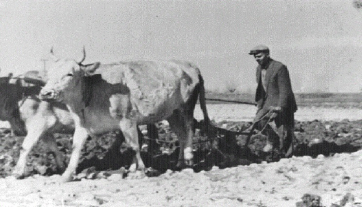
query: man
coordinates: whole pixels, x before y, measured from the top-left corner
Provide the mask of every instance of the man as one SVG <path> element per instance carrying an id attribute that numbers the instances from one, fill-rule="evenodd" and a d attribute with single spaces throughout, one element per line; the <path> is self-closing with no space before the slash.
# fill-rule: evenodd
<path id="1" fill-rule="evenodd" d="M 287 157 L 291 156 L 293 150 L 292 143 L 294 135 L 294 114 L 297 109 L 295 98 L 292 89 L 289 73 L 287 67 L 283 64 L 270 58 L 270 52 L 268 47 L 264 45 L 258 45 L 251 50 L 249 54 L 254 56 L 255 60 L 259 63 L 256 73 L 256 78 L 258 85 L 256 91 L 255 101 L 257 102 L 257 112 L 254 121 L 256 124 L 256 128 L 263 131 L 268 137 L 267 145 L 264 147 L 263 151 L 268 152 L 272 150 L 275 146 L 278 146 L 281 154 Z"/>

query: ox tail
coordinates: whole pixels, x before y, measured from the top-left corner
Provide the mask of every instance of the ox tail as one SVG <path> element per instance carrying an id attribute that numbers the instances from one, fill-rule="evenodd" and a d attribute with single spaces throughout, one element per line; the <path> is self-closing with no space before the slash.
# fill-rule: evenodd
<path id="1" fill-rule="evenodd" d="M 200 83 L 199 88 L 199 97 L 200 107 L 203 113 L 204 118 L 205 130 L 206 134 L 208 134 L 209 130 L 210 119 L 209 118 L 206 106 L 205 95 L 205 90 L 203 77 L 199 73 L 199 79 Z"/>

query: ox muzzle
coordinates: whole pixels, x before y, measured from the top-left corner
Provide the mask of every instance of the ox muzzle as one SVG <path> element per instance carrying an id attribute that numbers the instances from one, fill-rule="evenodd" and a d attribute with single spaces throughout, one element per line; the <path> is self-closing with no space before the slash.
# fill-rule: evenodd
<path id="1" fill-rule="evenodd" d="M 56 91 L 52 89 L 51 90 L 47 89 L 43 89 L 40 91 L 39 98 L 42 100 L 55 100 L 59 98 L 59 92 Z"/>

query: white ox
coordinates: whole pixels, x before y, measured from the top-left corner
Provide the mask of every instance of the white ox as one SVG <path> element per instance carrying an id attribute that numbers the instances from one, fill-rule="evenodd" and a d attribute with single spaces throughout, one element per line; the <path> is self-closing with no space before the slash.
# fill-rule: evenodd
<path id="1" fill-rule="evenodd" d="M 121 129 L 126 140 L 136 153 L 129 171 L 143 170 L 145 166 L 141 158 L 138 140 L 137 125 L 154 123 L 163 120 L 167 120 L 171 128 L 178 136 L 180 148 L 178 167 L 183 167 L 186 161 L 188 165 L 192 164 L 193 113 L 199 96 L 201 108 L 203 112 L 206 126 L 209 120 L 205 103 L 205 91 L 202 77 L 198 68 L 189 62 L 179 61 L 135 61 L 106 64 L 95 63 L 86 65 L 69 59 L 57 59 L 51 51 L 55 64 L 48 72 L 49 80 L 40 93 L 40 97 L 44 100 L 55 100 L 66 104 L 75 122 L 75 131 L 73 141 L 73 149 L 69 164 L 62 176 L 63 181 L 70 181 L 77 167 L 81 150 L 88 135 L 93 136 L 117 129 Z"/>
<path id="2" fill-rule="evenodd" d="M 74 122 L 68 110 L 63 104 L 57 103 L 48 103 L 40 100 L 34 97 L 29 97 L 24 102 L 19 109 L 20 111 L 21 118 L 25 123 L 27 134 L 22 144 L 18 161 L 12 173 L 15 177 L 20 178 L 24 176 L 27 158 L 27 156 L 39 139 L 42 139 L 50 150 L 53 151 L 58 171 L 63 172 L 65 168 L 63 156 L 63 153 L 59 151 L 57 144 L 53 135 L 55 133 L 64 133 L 69 134 L 74 132 Z"/>
<path id="3" fill-rule="evenodd" d="M 59 171 L 64 171 L 63 155 L 59 150 L 53 135 L 53 133 L 72 133 L 74 130 L 74 122 L 65 105 L 60 103 L 52 103 L 41 101 L 37 97 L 44 82 L 36 79 L 30 79 L 25 75 L 25 79 L 35 83 L 32 87 L 22 83 L 21 79 L 12 78 L 12 77 L 0 77 L 0 120 L 9 121 L 12 129 L 16 135 L 26 135 L 22 144 L 18 161 L 12 173 L 15 176 L 19 178 L 24 176 L 27 159 L 28 154 L 39 139 L 42 139 L 54 154 L 56 163 Z M 38 74 L 34 71 L 29 71 L 26 74 Z"/>

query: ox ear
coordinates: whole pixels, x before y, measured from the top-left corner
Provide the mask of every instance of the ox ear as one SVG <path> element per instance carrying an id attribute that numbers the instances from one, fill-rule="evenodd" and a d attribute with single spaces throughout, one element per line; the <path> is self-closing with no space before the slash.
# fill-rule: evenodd
<path id="1" fill-rule="evenodd" d="M 95 62 L 97 63 L 94 63 L 82 66 L 82 68 L 87 76 L 89 76 L 93 75 L 93 74 L 96 70 L 97 69 L 99 68 L 100 64 L 100 62 Z"/>

